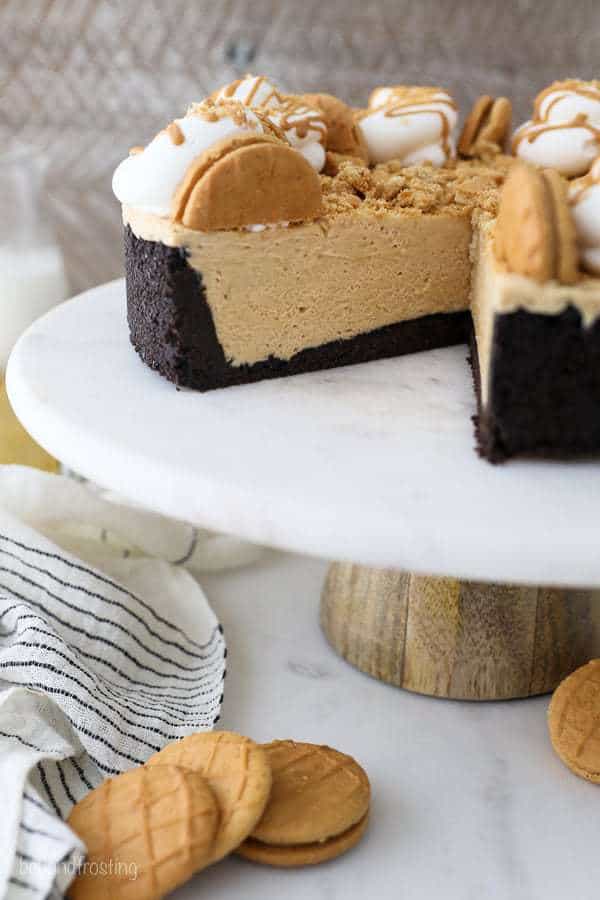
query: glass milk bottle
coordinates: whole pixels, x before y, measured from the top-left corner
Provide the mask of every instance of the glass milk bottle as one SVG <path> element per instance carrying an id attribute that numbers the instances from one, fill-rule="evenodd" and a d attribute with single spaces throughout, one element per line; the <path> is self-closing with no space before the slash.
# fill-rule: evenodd
<path id="1" fill-rule="evenodd" d="M 29 150 L 20 148 L 5 154 L 0 154 L 0 378 L 5 368 L 12 348 L 17 339 L 32 322 L 67 296 L 67 285 L 62 254 L 43 211 L 41 202 L 42 168 L 40 160 Z"/>

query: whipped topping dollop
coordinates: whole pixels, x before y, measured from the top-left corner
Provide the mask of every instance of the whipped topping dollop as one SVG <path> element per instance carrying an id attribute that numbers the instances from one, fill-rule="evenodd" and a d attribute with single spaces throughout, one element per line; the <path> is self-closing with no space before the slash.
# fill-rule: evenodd
<path id="1" fill-rule="evenodd" d="M 263 76 L 246 75 L 245 77 L 225 86 L 213 94 L 212 98 L 215 103 L 231 100 L 237 101 L 252 109 L 258 109 L 265 113 L 274 124 L 282 130 L 290 145 L 301 152 L 316 171 L 321 171 L 325 163 L 325 145 L 327 134 L 327 127 L 321 111 L 308 105 L 299 97 L 284 94 Z"/>
<path id="2" fill-rule="evenodd" d="M 274 133 L 273 125 L 261 115 L 239 103 L 232 102 L 219 105 L 196 104 L 191 106 L 184 118 L 177 119 L 161 132 L 144 148 L 138 148 L 116 168 L 112 183 L 113 191 L 122 204 L 159 216 L 169 216 L 175 192 L 192 162 L 219 141 L 247 132 Z"/>
<path id="3" fill-rule="evenodd" d="M 537 166 L 554 168 L 567 177 L 583 175 L 600 152 L 600 82 L 592 81 L 588 82 L 574 79 L 552 84 L 540 93 L 535 99 L 532 119 L 520 126 L 514 134 L 512 145 L 514 154 Z"/>
<path id="4" fill-rule="evenodd" d="M 395 159 L 408 166 L 429 163 L 439 167 L 455 156 L 455 130 L 457 122 L 457 107 L 451 96 L 443 89 L 432 87 L 421 87 L 398 86 L 376 88 L 371 95 L 368 108 L 359 117 L 358 124 L 366 141 L 370 163 L 380 163 Z"/>
<path id="5" fill-rule="evenodd" d="M 595 161 L 587 175 L 572 182 L 569 189 L 569 200 L 577 233 L 581 265 L 591 274 L 600 276 L 600 155 Z"/>

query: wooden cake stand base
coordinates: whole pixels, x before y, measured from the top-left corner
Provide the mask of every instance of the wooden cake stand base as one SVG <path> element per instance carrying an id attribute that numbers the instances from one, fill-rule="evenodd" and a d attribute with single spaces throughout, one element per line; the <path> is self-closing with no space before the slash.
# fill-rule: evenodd
<path id="1" fill-rule="evenodd" d="M 520 698 L 551 692 L 565 676 L 592 658 L 600 656 L 600 590 L 517 586 L 416 575 L 412 573 L 336 562 L 330 567 L 323 589 L 321 605 L 321 625 L 331 645 L 343 658 L 374 678 L 420 693 L 452 699 L 489 700 Z"/>

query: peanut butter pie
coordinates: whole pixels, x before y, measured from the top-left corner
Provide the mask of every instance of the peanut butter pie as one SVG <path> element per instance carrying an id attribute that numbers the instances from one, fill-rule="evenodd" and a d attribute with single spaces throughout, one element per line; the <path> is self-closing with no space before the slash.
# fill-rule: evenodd
<path id="1" fill-rule="evenodd" d="M 132 342 L 143 361 L 178 385 L 207 390 L 471 341 L 479 410 L 477 432 L 481 452 L 494 462 L 516 454 L 566 456 L 600 451 L 600 83 L 571 80 L 553 84 L 536 98 L 532 119 L 516 131 L 508 154 L 512 110 L 507 98 L 479 97 L 457 136 L 458 110 L 449 92 L 437 87 L 384 86 L 374 90 L 365 109 L 353 109 L 328 94 L 286 95 L 263 77 L 246 76 L 191 107 L 143 148 L 134 148 L 114 173 L 113 190 L 122 204 L 125 235 L 128 314 Z"/>

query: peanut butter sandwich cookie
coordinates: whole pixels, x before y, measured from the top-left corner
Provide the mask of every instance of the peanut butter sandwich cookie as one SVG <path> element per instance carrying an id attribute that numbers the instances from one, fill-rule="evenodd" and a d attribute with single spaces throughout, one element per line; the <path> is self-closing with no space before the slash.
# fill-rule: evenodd
<path id="1" fill-rule="evenodd" d="M 310 865 L 334 858 L 354 846 L 360 839 L 366 828 L 370 801 L 370 786 L 366 773 L 352 758 L 329 747 L 284 740 L 262 745 L 272 769 L 273 782 L 270 800 L 263 816 L 247 841 L 238 850 L 239 854 L 254 861 L 281 867 Z"/>
<path id="2" fill-rule="evenodd" d="M 75 900 L 158 900 L 188 880 L 191 876 L 211 863 L 214 857 L 214 845 L 220 818 L 217 801 L 208 784 L 194 772 L 169 765 L 151 768 L 141 767 L 104 782 L 75 805 L 67 822 L 87 847 L 87 859 L 83 869 L 70 887 L 69 896 Z"/>
<path id="3" fill-rule="evenodd" d="M 214 843 L 212 862 L 220 859 L 238 847 L 253 830 L 263 814 L 270 794 L 272 778 L 270 765 L 265 750 L 248 738 L 232 732 L 211 732 L 194 734 L 170 745 L 150 758 L 146 765 L 150 768 L 165 765 L 175 765 L 200 774 L 213 790 L 221 813 L 221 819 Z"/>
<path id="4" fill-rule="evenodd" d="M 537 170 L 525 163 L 516 163 L 511 169 L 502 193 L 495 233 L 495 245 L 498 258 L 506 263 L 510 271 L 541 283 L 551 280 L 564 284 L 574 284 L 578 278 L 578 254 L 575 228 L 569 208 L 566 181 L 554 170 Z"/>
<path id="5" fill-rule="evenodd" d="M 352 848 L 360 841 L 368 825 L 368 814 L 360 821 L 345 832 L 324 842 L 315 842 L 307 844 L 277 846 L 266 844 L 252 838 L 247 839 L 237 851 L 238 855 L 250 861 L 265 865 L 282 868 L 302 867 L 326 862 L 340 856 Z"/>
<path id="6" fill-rule="evenodd" d="M 548 711 L 548 723 L 551 741 L 554 749 L 562 761 L 578 776 L 592 782 L 600 784 L 600 659 L 595 659 L 578 669 L 561 683 L 554 693 Z"/>
<path id="7" fill-rule="evenodd" d="M 457 144 L 457 148 L 460 155 L 466 158 L 492 156 L 501 152 L 505 149 L 511 125 L 512 115 L 512 106 L 509 100 L 504 97 L 495 99 L 488 95 L 483 95 L 476 100 L 466 120 Z"/>
<path id="8" fill-rule="evenodd" d="M 358 159 L 368 165 L 368 150 L 363 136 L 355 121 L 354 111 L 341 100 L 329 94 L 324 93 L 302 94 L 302 99 L 309 105 L 318 109 L 322 114 L 327 127 L 326 142 L 326 151 L 344 156 Z"/>

